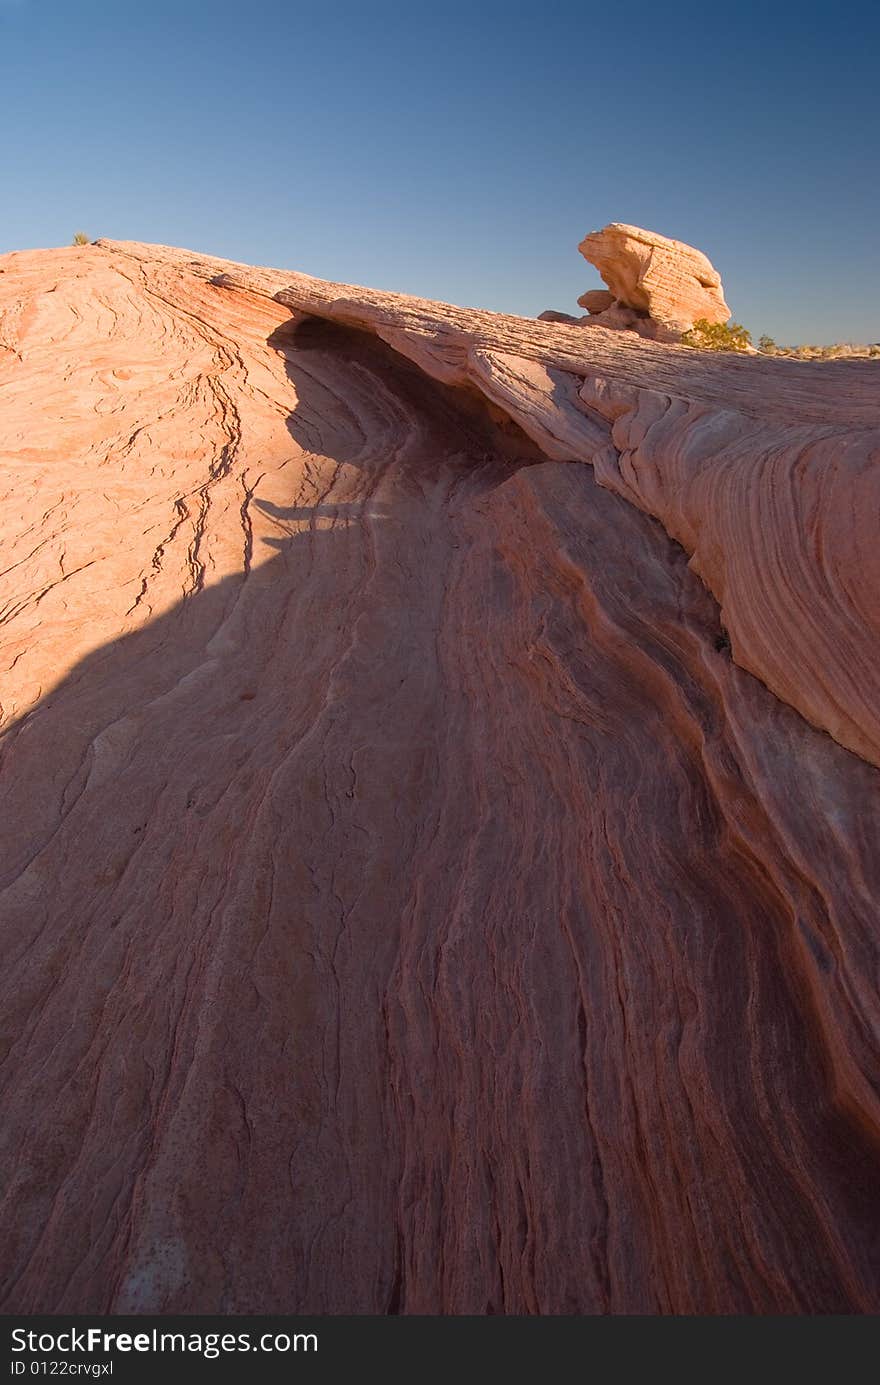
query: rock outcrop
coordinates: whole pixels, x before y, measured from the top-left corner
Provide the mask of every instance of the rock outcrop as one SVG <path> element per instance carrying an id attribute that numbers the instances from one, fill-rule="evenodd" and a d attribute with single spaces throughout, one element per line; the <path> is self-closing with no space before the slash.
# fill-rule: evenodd
<path id="1" fill-rule="evenodd" d="M 627 328 L 653 340 L 676 341 L 700 319 L 713 323 L 725 323 L 731 315 L 723 296 L 720 276 L 706 256 L 695 248 L 644 229 L 613 222 L 599 231 L 588 234 L 578 247 L 586 259 L 598 269 L 609 290 L 589 290 L 577 300 L 589 312 L 588 324 Z"/>
<path id="2" fill-rule="evenodd" d="M 581 295 L 578 300 L 579 304 L 585 308 L 590 315 L 597 316 L 614 306 L 616 301 L 615 296 L 610 290 L 590 290 Z"/>
<path id="3" fill-rule="evenodd" d="M 4 1202 L 0 1302 L 6 1312 L 836 1313 L 880 1310 L 878 913 L 880 800 L 880 419 L 874 362 L 808 363 L 699 354 L 620 332 L 478 312 L 142 244 L 109 243 L 0 259 L 0 531 L 3 535 L 0 886 Z"/>

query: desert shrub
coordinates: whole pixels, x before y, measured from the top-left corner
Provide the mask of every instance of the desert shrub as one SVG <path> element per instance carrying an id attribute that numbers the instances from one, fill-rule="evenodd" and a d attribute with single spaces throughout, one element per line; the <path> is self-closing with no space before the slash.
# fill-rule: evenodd
<path id="1" fill-rule="evenodd" d="M 866 359 L 880 357 L 880 344 L 861 345 L 853 343 L 838 343 L 827 345 L 801 344 L 797 345 L 777 345 L 771 354 L 798 360 L 816 362 L 862 358 Z M 765 350 L 763 337 L 759 343 L 761 350 Z"/>
<path id="2" fill-rule="evenodd" d="M 770 355 L 776 355 L 778 348 L 774 339 L 767 335 L 763 335 L 759 338 L 758 347 L 762 353 Z"/>
<path id="3" fill-rule="evenodd" d="M 722 351 L 736 351 L 741 352 L 747 350 L 751 344 L 751 334 L 742 325 L 735 322 L 725 324 L 711 323 L 705 319 L 699 319 L 694 324 L 693 328 L 681 337 L 683 344 L 703 350 Z"/>
<path id="4" fill-rule="evenodd" d="M 808 344 L 784 348 L 780 348 L 780 353 L 799 360 L 820 361 L 847 359 L 869 355 L 871 349 L 850 343 L 837 343 L 829 345 L 818 345 Z"/>
<path id="5" fill-rule="evenodd" d="M 73 237 L 72 245 L 77 246 L 84 246 L 89 244 L 90 242 L 89 236 L 83 231 L 76 231 Z"/>

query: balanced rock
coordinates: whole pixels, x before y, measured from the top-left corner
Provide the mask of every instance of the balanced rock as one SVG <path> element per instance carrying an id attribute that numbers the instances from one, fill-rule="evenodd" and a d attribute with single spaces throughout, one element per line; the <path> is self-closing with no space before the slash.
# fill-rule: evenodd
<path id="1" fill-rule="evenodd" d="M 612 307 L 616 301 L 613 293 L 609 289 L 587 290 L 577 299 L 579 305 L 583 307 L 591 314 L 598 314 Z"/>
<path id="2" fill-rule="evenodd" d="M 597 268 L 615 300 L 638 313 L 646 315 L 656 327 L 646 334 L 659 339 L 676 340 L 699 319 L 721 324 L 729 319 L 730 311 L 724 299 L 720 276 L 706 256 L 694 247 L 641 228 L 620 223 L 611 223 L 599 231 L 588 234 L 578 248 L 586 259 Z M 594 314 L 610 307 L 606 300 L 598 300 L 602 290 L 592 290 L 578 301 Z"/>

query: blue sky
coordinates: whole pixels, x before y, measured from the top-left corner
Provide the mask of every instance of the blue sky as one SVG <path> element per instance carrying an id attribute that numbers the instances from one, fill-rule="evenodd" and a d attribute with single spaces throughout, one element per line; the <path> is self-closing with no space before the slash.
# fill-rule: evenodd
<path id="1" fill-rule="evenodd" d="M 577 294 L 600 282 L 575 249 L 583 234 L 612 220 L 636 223 L 700 246 L 719 268 L 735 318 L 784 342 L 880 339 L 880 5 L 873 3 L 641 3 L 420 3 L 297 3 L 170 0 L 0 0 L 0 72 L 4 136 L 0 150 L 0 250 L 69 243 L 73 232 L 175 244 L 237 259 L 529 315 L 550 306 L 574 312 Z"/>

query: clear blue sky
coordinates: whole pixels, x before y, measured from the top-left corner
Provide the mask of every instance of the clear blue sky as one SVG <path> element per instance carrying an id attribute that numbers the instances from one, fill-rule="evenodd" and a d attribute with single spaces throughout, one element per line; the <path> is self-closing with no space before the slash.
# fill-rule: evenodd
<path id="1" fill-rule="evenodd" d="M 205 252 L 468 304 L 530 314 L 549 306 L 576 312 L 576 295 L 600 281 L 575 250 L 583 234 L 612 220 L 636 223 L 700 246 L 719 268 L 735 318 L 784 342 L 880 339 L 880 4 L 776 0 L 691 3 L 498 3 L 494 0 L 336 3 L 212 0 L 0 0 L 0 82 L 4 124 L 0 156 L 0 250 L 68 243 L 74 232 L 182 245 Z"/>

